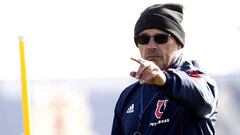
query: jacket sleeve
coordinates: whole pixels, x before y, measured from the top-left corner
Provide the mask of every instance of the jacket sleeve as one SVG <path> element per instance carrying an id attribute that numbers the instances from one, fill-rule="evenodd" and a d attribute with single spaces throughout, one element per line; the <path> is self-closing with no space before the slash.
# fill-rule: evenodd
<path id="1" fill-rule="evenodd" d="M 121 114 L 122 110 L 123 102 L 125 100 L 123 100 L 125 97 L 125 92 L 123 91 L 120 96 L 117 102 L 114 110 L 114 114 L 112 128 L 111 135 L 121 135 L 123 134 L 122 121 L 122 112 Z"/>
<path id="2" fill-rule="evenodd" d="M 116 104 L 114 112 L 114 115 L 112 127 L 111 135 L 123 135 L 124 133 L 124 128 L 122 123 L 123 111 L 128 101 L 134 92 L 136 89 L 137 91 L 137 86 L 139 86 L 139 83 L 137 82 L 133 84 L 124 89 L 119 98 Z"/>
<path id="3" fill-rule="evenodd" d="M 214 81 L 206 74 L 198 68 L 193 66 L 190 62 L 185 62 L 181 68 L 182 69 L 170 69 L 165 72 L 164 72 L 167 78 L 167 81 L 165 85 L 164 84 L 165 89 L 164 89 L 168 97 L 177 103 L 185 107 L 189 108 L 192 112 L 201 117 L 209 118 L 216 110 L 217 103 L 218 97 L 218 89 L 217 89 L 215 81 Z"/>
<path id="4" fill-rule="evenodd" d="M 122 135 L 122 129 L 121 120 L 117 113 L 115 111 L 114 115 L 112 127 L 112 130 L 111 135 Z"/>

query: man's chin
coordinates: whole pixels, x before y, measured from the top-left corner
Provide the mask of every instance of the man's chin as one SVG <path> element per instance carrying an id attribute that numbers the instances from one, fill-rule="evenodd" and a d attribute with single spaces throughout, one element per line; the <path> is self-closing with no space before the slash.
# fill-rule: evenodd
<path id="1" fill-rule="evenodd" d="M 155 63 L 155 64 L 159 63 L 160 59 L 159 61 L 159 58 L 155 57 L 149 57 L 146 59 Z"/>
<path id="2" fill-rule="evenodd" d="M 146 59 L 153 62 L 161 69 L 165 68 L 164 67 L 164 64 L 161 62 L 160 62 L 159 58 L 155 57 L 150 57 Z"/>

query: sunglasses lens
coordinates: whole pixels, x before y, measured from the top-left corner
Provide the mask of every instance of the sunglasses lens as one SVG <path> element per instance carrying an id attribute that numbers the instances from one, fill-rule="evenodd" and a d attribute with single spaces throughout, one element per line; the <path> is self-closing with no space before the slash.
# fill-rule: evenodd
<path id="1" fill-rule="evenodd" d="M 151 36 L 143 34 L 144 35 L 139 35 L 135 37 L 135 41 L 137 44 L 146 45 L 148 44 L 151 38 Z M 155 43 L 159 44 L 163 44 L 168 42 L 168 37 L 171 35 L 165 34 L 157 34 L 153 36 Z"/>
<path id="2" fill-rule="evenodd" d="M 140 35 L 135 38 L 135 42 L 138 44 L 143 44 L 144 45 L 149 43 L 150 37 L 146 35 Z"/>
<path id="3" fill-rule="evenodd" d="M 163 34 L 158 34 L 154 36 L 154 41 L 158 44 L 163 44 L 168 42 L 168 39 L 169 35 Z"/>

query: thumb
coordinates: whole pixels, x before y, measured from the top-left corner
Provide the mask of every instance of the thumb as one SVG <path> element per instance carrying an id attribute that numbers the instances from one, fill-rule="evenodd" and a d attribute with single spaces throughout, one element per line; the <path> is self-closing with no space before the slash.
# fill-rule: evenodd
<path id="1" fill-rule="evenodd" d="M 134 77 L 135 79 L 136 73 L 137 72 L 133 71 L 131 73 L 130 71 L 130 76 Z"/>

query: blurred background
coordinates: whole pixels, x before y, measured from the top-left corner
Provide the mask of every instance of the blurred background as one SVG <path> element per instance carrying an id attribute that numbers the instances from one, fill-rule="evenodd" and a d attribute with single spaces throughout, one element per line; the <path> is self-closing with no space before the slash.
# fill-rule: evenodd
<path id="1" fill-rule="evenodd" d="M 20 72 L 20 62 L 18 40 L 18 36 L 24 36 L 28 80 L 30 96 L 32 128 L 33 135 L 105 135 L 110 134 L 114 108 L 119 95 L 125 87 L 136 81 L 128 75 L 130 71 L 137 69 L 137 65 L 129 59 L 133 56 L 139 57 L 138 51 L 133 40 L 133 31 L 135 23 L 141 13 L 146 7 L 156 3 L 177 2 L 183 4 L 185 8 L 183 26 L 186 33 L 186 44 L 183 50 L 184 56 L 188 59 L 195 59 L 199 61 L 200 66 L 206 70 L 217 82 L 220 91 L 218 120 L 216 126 L 216 135 L 239 135 L 240 117 L 240 105 L 240 62 L 236 59 L 240 58 L 240 54 L 238 49 L 240 44 L 240 19 L 238 14 L 240 11 L 238 0 L 161 0 L 67 0 L 10 0 L 6 1 L 2 0 L 0 3 L 0 73 L 0 134 L 5 135 L 23 135 L 23 129 L 21 87 Z"/>

